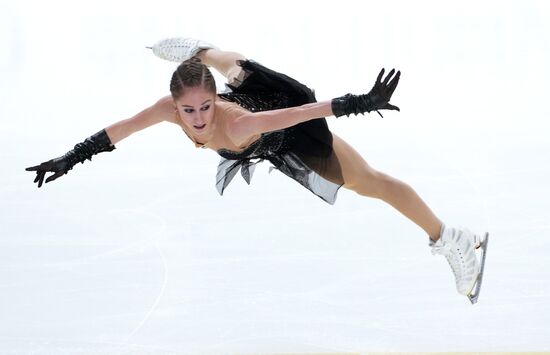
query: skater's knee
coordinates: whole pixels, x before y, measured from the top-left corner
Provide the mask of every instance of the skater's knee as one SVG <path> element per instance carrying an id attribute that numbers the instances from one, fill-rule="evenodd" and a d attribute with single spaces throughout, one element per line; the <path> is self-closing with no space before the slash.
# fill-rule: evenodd
<path id="1" fill-rule="evenodd" d="M 236 65 L 229 69 L 225 75 L 228 83 L 233 84 L 236 78 L 242 78 L 242 74 L 244 70 L 240 66 Z"/>
<path id="2" fill-rule="evenodd" d="M 387 193 L 387 191 L 391 189 L 396 182 L 396 180 L 390 176 L 386 174 L 371 168 L 368 168 L 361 173 L 355 181 L 354 183 L 350 184 L 350 189 L 361 195 L 374 198 L 383 199 Z"/>

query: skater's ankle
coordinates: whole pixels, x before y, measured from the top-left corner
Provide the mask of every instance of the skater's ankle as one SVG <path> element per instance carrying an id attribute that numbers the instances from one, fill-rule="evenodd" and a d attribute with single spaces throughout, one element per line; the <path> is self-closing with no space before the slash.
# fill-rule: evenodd
<path id="1" fill-rule="evenodd" d="M 440 238 L 443 233 L 444 227 L 445 226 L 442 222 L 439 227 L 435 232 L 429 233 L 429 239 L 434 242 L 437 242 Z"/>

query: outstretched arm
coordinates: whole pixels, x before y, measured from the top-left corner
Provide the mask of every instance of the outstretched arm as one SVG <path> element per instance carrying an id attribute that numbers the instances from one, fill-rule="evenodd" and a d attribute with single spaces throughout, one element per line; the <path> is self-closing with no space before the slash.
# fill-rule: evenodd
<path id="1" fill-rule="evenodd" d="M 314 103 L 305 104 L 300 106 L 282 109 L 252 113 L 247 113 L 236 119 L 235 123 L 230 127 L 231 133 L 234 137 L 249 137 L 262 133 L 287 128 L 309 120 L 321 117 L 327 117 L 333 115 L 337 117 L 344 115 L 357 114 L 361 113 L 381 110 L 383 109 L 400 111 L 398 107 L 390 104 L 389 101 L 398 83 L 400 76 L 399 70 L 390 82 L 390 78 L 395 74 L 395 70 L 390 71 L 386 78 L 382 81 L 384 70 L 383 68 L 378 76 L 374 86 L 368 94 L 360 95 L 354 95 L 350 94 L 330 100 Z"/>
<path id="2" fill-rule="evenodd" d="M 115 144 L 121 140 L 136 132 L 159 122 L 166 121 L 176 123 L 176 111 L 171 96 L 165 96 L 150 107 L 143 110 L 129 119 L 122 120 L 105 128 L 75 145 L 73 149 L 60 157 L 49 160 L 38 165 L 26 168 L 25 171 L 36 171 L 36 176 L 34 182 L 38 183 L 38 187 L 41 187 L 46 173 L 51 172 L 55 173 L 46 179 L 46 183 L 50 182 L 67 173 L 78 162 L 83 163 L 86 159 L 91 160 L 93 155 L 103 152 L 109 152 L 116 149 Z"/>
<path id="3" fill-rule="evenodd" d="M 244 115 L 237 118 L 234 122 L 234 124 L 229 127 L 231 135 L 235 137 L 250 137 L 261 133 L 273 131 L 290 127 L 295 125 L 315 118 L 333 116 L 330 100 L 321 102 L 305 104 L 300 106 L 288 108 L 250 113 Z"/>
<path id="4" fill-rule="evenodd" d="M 134 133 L 161 122 L 166 121 L 176 123 L 176 108 L 170 95 L 168 95 L 159 100 L 151 106 L 146 108 L 130 118 L 119 121 L 105 128 L 106 132 L 110 139 L 113 145 L 126 138 Z"/>

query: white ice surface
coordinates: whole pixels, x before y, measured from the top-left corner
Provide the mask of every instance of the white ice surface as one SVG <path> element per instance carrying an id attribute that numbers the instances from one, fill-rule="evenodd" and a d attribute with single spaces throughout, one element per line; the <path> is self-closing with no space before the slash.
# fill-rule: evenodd
<path id="1" fill-rule="evenodd" d="M 372 351 L 550 351 L 550 275 L 548 257 L 550 245 L 550 147 L 547 98 L 549 93 L 550 29 L 545 2 L 464 2 L 450 6 L 432 2 L 337 3 L 312 10 L 308 5 L 272 4 L 269 17 L 252 2 L 222 3 L 158 2 L 146 5 L 113 2 L 87 6 L 56 1 L 3 3 L 0 18 L 1 118 L 0 145 L 0 354 L 199 354 Z M 119 120 L 128 118 L 167 93 L 173 64 L 156 58 L 143 47 L 172 35 L 193 36 L 242 53 L 315 89 L 319 100 L 369 90 L 381 66 L 396 67 L 404 71 L 393 101 L 402 112 L 327 120 L 332 131 L 350 143 L 374 167 L 410 184 L 445 223 L 492 233 L 480 303 L 474 306 L 455 292 L 453 276 L 444 259 L 430 254 L 425 233 L 387 204 L 343 189 L 332 207 L 278 171 L 268 174 L 269 162 L 258 165 L 249 187 L 239 174 L 220 198 L 214 186 L 218 157 L 214 151 L 197 150 L 180 129 L 165 122 L 138 133 L 117 144 L 116 151 L 100 154 L 38 190 L 26 168 L 62 154 L 86 137 Z"/>

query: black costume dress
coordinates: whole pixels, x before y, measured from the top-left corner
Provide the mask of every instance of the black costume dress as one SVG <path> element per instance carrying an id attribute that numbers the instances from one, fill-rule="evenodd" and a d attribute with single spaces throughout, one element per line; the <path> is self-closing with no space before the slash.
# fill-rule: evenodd
<path id="1" fill-rule="evenodd" d="M 223 149 L 216 150 L 222 158 L 218 166 L 216 187 L 221 195 L 240 168 L 243 177 L 249 185 L 256 164 L 264 160 L 270 161 L 273 165 L 269 170 L 276 169 L 294 179 L 329 204 L 335 204 L 338 189 L 344 184 L 340 165 L 332 148 L 332 135 L 328 128 L 325 117 L 321 117 L 300 123 L 294 126 L 275 131 L 262 133 L 260 138 L 247 147 L 244 151 L 239 152 Z M 252 112 L 271 110 L 297 106 L 317 101 L 311 89 L 284 74 L 276 72 L 252 60 L 240 60 L 236 63 L 244 69 L 234 82 L 227 84 L 228 92 L 217 94 L 220 98 L 235 103 Z"/>

